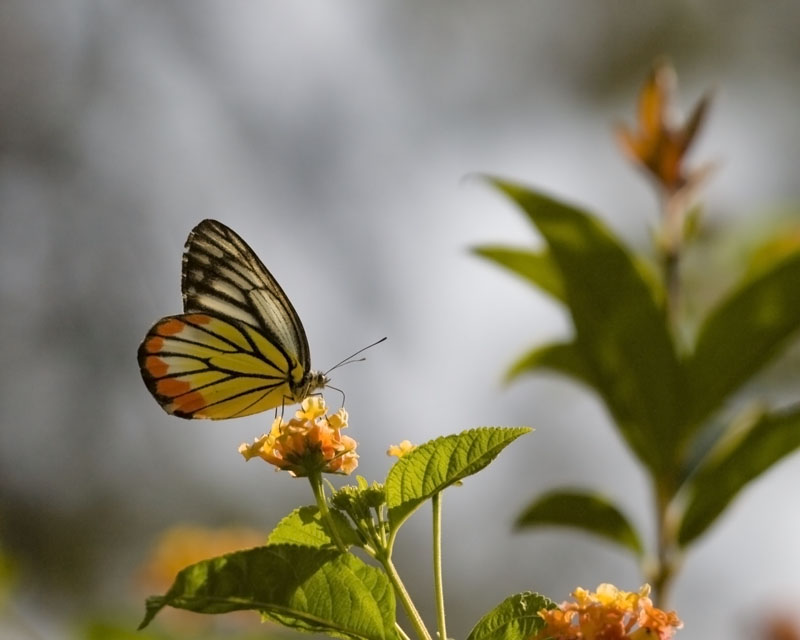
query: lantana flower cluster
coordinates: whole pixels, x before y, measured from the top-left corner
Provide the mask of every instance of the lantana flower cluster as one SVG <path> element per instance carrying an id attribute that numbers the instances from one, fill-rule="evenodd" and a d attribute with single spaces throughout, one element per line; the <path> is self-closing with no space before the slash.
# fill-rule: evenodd
<path id="1" fill-rule="evenodd" d="M 295 477 L 304 477 L 320 473 L 350 474 L 357 467 L 358 457 L 356 450 L 357 442 L 352 438 L 341 434 L 341 430 L 347 427 L 347 413 L 343 408 L 331 415 L 327 415 L 325 401 L 321 396 L 310 396 L 303 401 L 294 418 L 287 422 L 278 416 L 273 423 L 270 432 L 259 437 L 251 444 L 243 443 L 238 449 L 246 460 L 258 457 L 273 465 L 279 470 L 285 470 Z"/>
<path id="2" fill-rule="evenodd" d="M 539 611 L 539 615 L 545 620 L 545 627 L 530 640 L 543 640 L 548 637 L 557 640 L 639 640 L 648 639 L 667 640 L 673 637 L 675 631 L 683 626 L 675 611 L 666 612 L 655 607 L 649 597 L 650 585 L 644 585 L 638 593 L 622 591 L 610 584 L 600 584 L 595 592 L 579 588 L 572 593 L 575 602 L 564 602 L 557 608 Z"/>

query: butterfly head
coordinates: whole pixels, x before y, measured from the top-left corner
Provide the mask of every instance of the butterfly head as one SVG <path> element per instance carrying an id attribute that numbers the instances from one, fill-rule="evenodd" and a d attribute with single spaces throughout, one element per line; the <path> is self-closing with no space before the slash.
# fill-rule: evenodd
<path id="1" fill-rule="evenodd" d="M 311 395 L 316 391 L 324 388 L 330 383 L 330 379 L 325 373 L 317 371 L 311 370 L 302 378 L 298 384 L 292 386 L 293 400 L 299 403 L 307 397 Z"/>

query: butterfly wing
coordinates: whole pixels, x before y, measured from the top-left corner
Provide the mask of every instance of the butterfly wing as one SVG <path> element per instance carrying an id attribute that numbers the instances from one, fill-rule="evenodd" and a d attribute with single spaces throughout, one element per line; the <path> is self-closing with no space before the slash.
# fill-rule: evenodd
<path id="1" fill-rule="evenodd" d="M 158 321 L 150 330 L 139 348 L 139 364 L 146 386 L 166 412 L 184 418 L 200 418 L 223 419 L 250 415 L 282 405 L 294 396 L 292 383 L 298 383 L 304 374 L 301 368 L 287 357 L 285 353 L 257 330 L 242 322 L 232 322 L 215 314 L 193 313 L 166 317 Z"/>
<path id="2" fill-rule="evenodd" d="M 249 415 L 299 400 L 328 381 L 323 375 L 311 371 L 308 344 L 302 325 L 292 305 L 276 281 L 252 250 L 233 230 L 215 220 L 204 220 L 193 229 L 188 238 L 183 258 L 182 287 L 185 314 L 162 318 L 149 331 L 139 349 L 139 365 L 145 384 L 166 412 L 180 417 L 222 419 Z"/>
<path id="3" fill-rule="evenodd" d="M 298 315 L 280 286 L 246 242 L 230 228 L 215 220 L 207 219 L 197 225 L 188 236 L 184 252 L 182 272 L 182 290 L 185 313 L 207 312 L 244 323 L 262 333 L 303 367 L 306 372 L 310 369 L 310 356 L 306 335 Z"/>

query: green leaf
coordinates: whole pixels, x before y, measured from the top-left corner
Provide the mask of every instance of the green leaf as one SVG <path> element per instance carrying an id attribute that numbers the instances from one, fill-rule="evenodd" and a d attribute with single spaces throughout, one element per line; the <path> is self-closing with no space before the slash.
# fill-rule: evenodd
<path id="1" fill-rule="evenodd" d="M 692 400 L 692 422 L 697 425 L 706 418 L 760 369 L 780 352 L 788 340 L 800 326 L 800 251 L 772 265 L 756 277 L 752 277 L 732 291 L 708 316 L 700 329 L 694 353 L 686 364 Z"/>
<path id="2" fill-rule="evenodd" d="M 484 246 L 473 249 L 475 253 L 506 268 L 552 296 L 556 299 L 563 302 L 565 298 L 563 282 L 558 267 L 548 252 L 538 252 L 529 250 L 495 246 Z"/>
<path id="3" fill-rule="evenodd" d="M 529 427 L 502 428 L 497 427 L 484 427 L 465 431 L 459 434 L 439 438 L 421 445 L 398 460 L 388 474 L 385 485 L 389 519 L 392 529 L 396 530 L 402 523 L 422 502 L 439 492 L 486 467 L 503 449 L 520 436 L 531 431 Z"/>
<path id="4" fill-rule="evenodd" d="M 468 636 L 467 640 L 525 640 L 544 627 L 544 621 L 537 613 L 542 610 L 555 608 L 556 604 L 546 597 L 536 593 L 524 592 L 509 597 L 488 613 L 477 623 Z"/>
<path id="5" fill-rule="evenodd" d="M 216 614 L 239 610 L 258 610 L 267 618 L 296 629 L 326 634 L 341 638 L 379 640 L 394 639 L 395 604 L 393 591 L 384 573 L 378 569 L 367 565 L 353 555 L 334 550 L 290 545 L 275 545 L 255 548 L 218 557 L 192 565 L 181 571 L 169 591 L 163 596 L 150 597 L 147 602 L 147 613 L 139 628 L 144 628 L 165 605 L 196 612 Z"/>
<path id="6" fill-rule="evenodd" d="M 577 490 L 555 490 L 539 497 L 523 511 L 516 522 L 516 528 L 522 528 L 553 525 L 578 528 L 611 541 L 633 552 L 639 558 L 643 553 L 643 547 L 637 531 L 625 516 L 613 503 L 598 494 Z"/>
<path id="7" fill-rule="evenodd" d="M 327 529 L 323 524 L 321 516 L 316 506 L 305 506 L 294 510 L 281 520 L 269 536 L 268 541 L 269 545 L 286 544 L 292 544 L 318 548 L 337 545 L 330 536 Z M 340 538 L 344 544 L 360 546 L 362 542 L 345 516 L 336 510 L 331 510 L 331 516 L 338 530 Z"/>
<path id="8" fill-rule="evenodd" d="M 636 266 L 635 257 L 596 219 L 587 213 L 512 183 L 492 179 L 492 183 L 520 206 L 543 235 L 561 274 L 576 333 L 575 342 L 597 390 L 604 400 L 628 444 L 643 463 L 658 475 L 672 473 L 685 422 L 685 382 L 683 369 L 675 352 L 664 309 L 655 301 L 663 296 Z"/>
<path id="9" fill-rule="evenodd" d="M 686 546 L 704 533 L 745 486 L 780 460 L 800 447 L 800 406 L 786 411 L 764 415 L 753 422 L 751 427 L 726 439 L 721 446 L 714 450 L 689 482 L 687 505 L 680 525 L 678 540 L 682 546 Z"/>
<path id="10" fill-rule="evenodd" d="M 511 381 L 525 373 L 533 372 L 539 369 L 549 369 L 573 378 L 591 387 L 595 387 L 591 377 L 591 373 L 582 357 L 574 341 L 569 343 L 552 343 L 547 345 L 536 347 L 517 360 L 511 367 L 506 376 L 506 381 Z"/>

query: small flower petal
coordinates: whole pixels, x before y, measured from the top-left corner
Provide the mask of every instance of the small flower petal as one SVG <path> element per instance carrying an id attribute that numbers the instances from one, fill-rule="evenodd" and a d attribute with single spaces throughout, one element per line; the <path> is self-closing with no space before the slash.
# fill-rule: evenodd
<path id="1" fill-rule="evenodd" d="M 404 440 L 397 445 L 391 445 L 387 451 L 387 455 L 391 456 L 395 456 L 400 458 L 412 451 L 417 447 L 408 440 Z"/>
<path id="2" fill-rule="evenodd" d="M 324 415 L 326 410 L 326 405 L 323 397 L 321 396 L 312 395 L 305 398 L 301 404 L 301 408 L 296 413 L 296 419 L 304 421 L 312 421 L 319 417 Z"/>
<path id="3" fill-rule="evenodd" d="M 327 419 L 329 426 L 333 429 L 339 429 L 346 428 L 348 423 L 348 413 L 344 408 L 340 408 L 335 414 L 329 415 Z"/>

